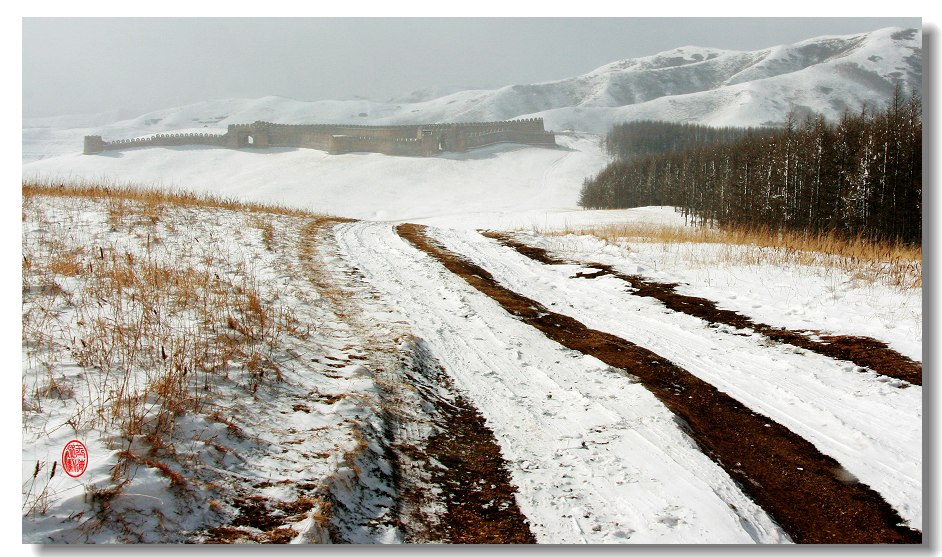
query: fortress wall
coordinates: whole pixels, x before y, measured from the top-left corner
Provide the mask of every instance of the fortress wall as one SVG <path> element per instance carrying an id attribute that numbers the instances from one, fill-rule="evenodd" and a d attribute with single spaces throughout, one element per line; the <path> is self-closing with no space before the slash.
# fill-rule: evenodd
<path id="1" fill-rule="evenodd" d="M 473 131 L 485 131 L 490 130 L 495 131 L 499 128 L 504 129 L 510 128 L 523 130 L 540 131 L 544 131 L 544 124 L 542 118 L 527 118 L 523 119 L 501 121 L 479 122 L 459 122 L 430 124 L 422 125 L 421 128 L 432 129 L 437 129 L 454 127 L 462 130 Z"/>
<path id="2" fill-rule="evenodd" d="M 489 132 L 470 134 L 465 138 L 465 149 L 472 149 L 494 144 L 507 142 L 547 146 L 556 146 L 555 136 L 552 132 L 510 129 L 493 132 Z"/>
<path id="3" fill-rule="evenodd" d="M 417 139 L 419 126 L 412 126 L 400 126 L 366 127 L 344 126 L 338 127 L 336 134 L 363 137 L 367 137 L 391 139 Z"/>
<path id="4" fill-rule="evenodd" d="M 396 125 L 384 126 L 349 124 L 280 124 L 258 121 L 251 124 L 238 124 L 230 125 L 230 129 L 241 131 L 257 131 L 261 129 L 267 129 L 272 133 L 285 134 L 312 132 L 317 133 L 329 133 L 335 135 L 347 135 L 361 137 L 416 138 L 420 130 L 433 130 L 456 129 L 463 131 L 497 131 L 509 129 L 536 131 L 544 131 L 543 118 L 529 118 L 516 120 L 487 122 L 460 122 L 448 123 Z"/>
<path id="5" fill-rule="evenodd" d="M 388 155 L 405 156 L 430 156 L 439 152 L 437 139 L 433 137 L 389 139 L 380 137 L 363 137 L 344 135 L 333 135 L 331 139 L 330 146 L 328 150 L 329 154 L 340 154 L 358 152 L 375 152 Z"/>
<path id="6" fill-rule="evenodd" d="M 251 124 L 230 126 L 230 133 L 252 134 L 253 138 L 267 136 L 269 145 L 326 149 L 329 143 L 329 138 L 333 135 L 347 135 L 357 137 L 369 137 L 387 139 L 415 139 L 418 134 L 418 126 L 374 126 L 321 124 L 313 125 L 299 125 L 275 124 L 264 122 L 258 122 Z M 255 147 L 261 147 L 256 143 Z"/>
<path id="7" fill-rule="evenodd" d="M 100 146 L 102 150 L 121 150 L 142 147 L 176 146 L 195 145 L 226 146 L 226 135 L 194 133 L 186 133 L 184 134 L 159 134 L 146 138 L 141 138 L 120 140 L 116 140 L 108 142 L 102 142 Z"/>
<path id="8" fill-rule="evenodd" d="M 264 132 L 268 137 L 270 146 L 301 147 L 316 148 L 317 145 L 326 145 L 328 134 L 317 134 L 298 127 L 290 126 L 272 126 L 265 129 Z"/>
<path id="9" fill-rule="evenodd" d="M 555 145 L 555 134 L 545 131 L 542 117 L 516 120 L 491 122 L 465 122 L 387 126 L 321 124 L 307 125 L 277 124 L 259 121 L 249 124 L 230 124 L 225 135 L 193 133 L 183 134 L 160 134 L 144 139 L 119 140 L 108 142 L 102 140 L 100 136 L 85 136 L 84 150 L 86 154 L 140 147 L 196 145 L 220 146 L 236 149 L 247 147 L 262 149 L 270 146 L 319 149 L 334 153 L 365 151 L 408 156 L 431 156 L 444 150 L 460 152 L 500 142 L 514 142 L 537 145 Z"/>
<path id="10" fill-rule="evenodd" d="M 85 136 L 84 141 L 83 154 L 89 155 L 103 152 L 106 144 L 100 136 Z"/>
<path id="11" fill-rule="evenodd" d="M 331 134 L 330 132 L 325 131 L 303 130 L 298 135 L 297 147 L 316 149 L 325 151 L 329 149 Z"/>

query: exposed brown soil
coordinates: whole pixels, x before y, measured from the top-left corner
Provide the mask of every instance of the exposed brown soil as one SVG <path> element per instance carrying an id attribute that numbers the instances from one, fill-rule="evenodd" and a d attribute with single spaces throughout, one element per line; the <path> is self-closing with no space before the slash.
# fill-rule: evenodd
<path id="1" fill-rule="evenodd" d="M 441 519 L 437 533 L 443 542 L 463 544 L 531 544 L 536 542 L 526 519 L 519 509 L 514 496 L 516 489 L 511 480 L 495 438 L 476 409 L 460 396 L 449 402 L 439 400 L 436 405 L 444 418 L 438 431 L 428 440 L 426 454 L 442 464 L 446 468 L 437 470 L 433 477 L 436 484 L 441 488 L 447 512 Z"/>
<path id="2" fill-rule="evenodd" d="M 316 484 L 294 484 L 299 497 L 293 501 L 277 501 L 254 495 L 236 495 L 230 502 L 240 513 L 228 524 L 208 529 L 202 542 L 210 544 L 243 542 L 273 544 L 288 544 L 298 533 L 286 525 L 300 520 L 317 505 L 316 494 L 317 488 Z M 253 486 L 257 488 L 275 485 L 267 482 Z M 289 484 L 289 481 L 279 482 Z"/>
<path id="3" fill-rule="evenodd" d="M 408 359 L 408 382 L 422 400 L 423 413 L 420 418 L 399 413 L 392 419 L 423 420 L 432 431 L 424 440 L 410 439 L 408 435 L 393 447 L 398 469 L 406 476 L 398 481 L 400 496 L 400 515 L 406 543 L 503 544 L 536 543 L 526 518 L 520 511 L 515 499 L 516 491 L 494 435 L 474 406 L 458 394 L 449 377 L 420 339 L 412 344 Z M 400 424 L 408 430 L 410 423 Z M 435 512 L 443 507 L 445 512 Z"/>
<path id="4" fill-rule="evenodd" d="M 598 263 L 582 264 L 596 271 L 591 273 L 577 273 L 574 277 L 591 279 L 603 276 L 613 276 L 630 284 L 634 290 L 631 294 L 657 299 L 670 309 L 700 318 L 710 323 L 729 325 L 741 329 L 750 329 L 773 340 L 809 350 L 832 358 L 845 360 L 883 375 L 918 385 L 922 384 L 922 365 L 888 347 L 886 343 L 872 338 L 846 335 L 836 336 L 823 335 L 818 331 L 796 331 L 756 322 L 738 312 L 717 308 L 715 301 L 699 297 L 683 295 L 676 292 L 677 283 L 664 283 L 647 280 L 637 275 L 629 275 L 617 272 L 610 266 Z M 514 239 L 507 234 L 486 232 L 485 236 L 490 237 L 532 259 L 548 264 L 570 264 L 575 263 L 556 258 L 543 249 L 527 245 Z"/>
<path id="5" fill-rule="evenodd" d="M 324 359 L 344 368 L 352 360 L 363 361 L 373 370 L 376 383 L 380 390 L 384 439 L 388 444 L 385 456 L 391 467 L 389 483 L 395 486 L 396 500 L 392 512 L 405 543 L 505 544 L 536 543 L 526 518 L 520 511 L 515 499 L 516 490 L 493 434 L 473 405 L 458 394 L 448 375 L 421 340 L 412 338 L 404 332 L 375 332 L 372 318 L 361 315 L 362 304 L 350 298 L 349 291 L 336 287 L 337 280 L 322 269 L 314 247 L 332 242 L 323 236 L 330 233 L 331 221 L 317 220 L 305 229 L 301 255 L 310 262 L 310 276 L 321 294 L 332 301 L 337 315 L 364 336 L 363 343 L 370 348 L 362 354 L 351 352 L 339 359 L 325 354 Z M 367 286 L 367 296 L 378 299 L 382 296 L 367 285 L 368 281 L 358 268 L 345 271 L 351 281 Z M 326 498 L 334 515 L 344 514 L 343 504 L 328 493 Z M 318 393 L 318 401 L 332 404 L 342 397 Z M 343 533 L 328 525 L 333 543 L 344 541 Z M 305 411 L 306 405 L 295 405 L 295 411 Z M 408 349 L 400 344 L 408 336 Z"/>
<path id="6" fill-rule="evenodd" d="M 897 512 L 867 485 L 847 480 L 838 462 L 821 453 L 810 443 L 779 424 L 746 408 L 733 398 L 658 355 L 613 335 L 590 329 L 574 319 L 554 313 L 537 302 L 501 287 L 486 270 L 448 251 L 427 237 L 422 226 L 405 224 L 397 228 L 398 233 L 480 291 L 495 300 L 508 312 L 541 331 L 549 338 L 572 349 L 595 357 L 634 376 L 673 412 L 702 450 L 719 465 L 798 543 L 921 543 L 922 534 L 905 526 Z"/>

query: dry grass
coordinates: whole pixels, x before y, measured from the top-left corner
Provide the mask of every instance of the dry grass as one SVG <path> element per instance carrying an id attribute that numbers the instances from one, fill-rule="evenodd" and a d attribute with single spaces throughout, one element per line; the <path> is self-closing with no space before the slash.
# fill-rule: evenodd
<path id="1" fill-rule="evenodd" d="M 708 255 L 689 249 L 686 255 L 693 264 L 768 265 L 786 266 L 790 265 L 819 266 L 839 269 L 860 279 L 902 288 L 919 288 L 922 284 L 922 251 L 920 246 L 875 242 L 863 238 L 847 239 L 834 234 L 817 235 L 744 228 L 689 227 L 643 224 L 620 224 L 574 229 L 546 233 L 555 235 L 574 234 L 589 234 L 611 243 L 633 242 L 658 243 L 670 246 L 685 244 L 723 244 L 724 248 L 712 251 Z"/>
<path id="2" fill-rule="evenodd" d="M 285 334 L 303 338 L 311 329 L 298 321 L 293 310 L 260 291 L 250 261 L 230 261 L 217 247 L 174 242 L 169 230 L 168 208 L 218 209 L 252 213 L 260 224 L 264 243 L 270 250 L 274 235 L 273 217 L 280 215 L 315 217 L 307 212 L 186 194 L 82 184 L 23 183 L 23 341 L 27 367 L 46 371 L 32 386 L 23 385 L 23 411 L 43 411 L 43 400 L 73 398 L 78 390 L 83 401 L 68 422 L 75 431 L 98 426 L 118 430 L 127 440 L 142 435 L 154 440 L 171 435 L 175 416 L 188 412 L 201 412 L 212 399 L 218 380 L 234 380 L 254 394 L 264 382 L 283 379 L 274 354 Z M 99 210 L 111 232 L 123 232 L 120 240 L 91 244 L 73 229 L 82 211 Z M 68 198 L 66 205 L 74 213 L 72 222 L 53 222 L 41 197 Z M 85 371 L 67 378 L 57 371 L 65 361 Z"/>
<path id="3" fill-rule="evenodd" d="M 259 215 L 254 215 L 250 222 L 252 226 L 259 230 L 262 235 L 262 241 L 268 251 L 275 251 L 275 232 L 273 223 L 271 218 L 266 218 Z"/>
<path id="4" fill-rule="evenodd" d="M 105 441 L 117 456 L 111 479 L 113 490 L 101 485 L 89 494 L 98 518 L 120 523 L 109 504 L 141 467 L 155 469 L 182 496 L 198 502 L 207 488 L 202 476 L 191 471 L 190 420 L 177 419 L 187 413 L 218 424 L 204 444 L 225 456 L 233 447 L 215 442 L 217 431 L 239 443 L 268 442 L 250 428 L 239 428 L 238 408 L 284 403 L 269 393 L 292 389 L 300 367 L 307 372 L 299 345 L 320 345 L 311 333 L 327 326 L 306 305 L 328 300 L 344 308 L 356 305 L 324 264 L 319 243 L 339 219 L 291 209 L 172 192 L 83 184 L 23 183 L 23 428 L 42 428 L 65 419 L 76 432 L 98 429 L 107 433 Z M 325 470 L 314 490 L 283 508 L 286 520 L 312 519 L 316 527 L 311 541 L 328 541 L 334 491 L 351 490 L 349 471 Z M 371 421 L 358 417 L 340 422 L 349 436 L 332 450 L 302 455 L 326 460 L 318 467 L 349 467 L 357 476 L 376 459 L 369 440 L 377 439 Z M 41 463 L 25 497 L 34 513 L 48 508 L 48 463 Z M 297 532 L 281 526 L 252 538 L 239 533 L 238 540 L 288 542 Z M 368 413 L 378 412 L 370 395 L 354 401 Z M 317 395 L 316 402 L 334 403 L 353 394 Z M 217 514 L 230 512 L 218 502 L 229 496 L 214 494 Z M 220 528 L 218 542 L 238 532 Z M 313 405 L 306 397 L 298 408 L 310 412 Z M 286 446 L 292 440 L 276 439 L 271 446 Z M 324 377 L 343 377 L 324 370 Z"/>
<path id="5" fill-rule="evenodd" d="M 262 387 L 282 381 L 282 347 L 287 337 L 307 339 L 312 325 L 300 322 L 293 309 L 279 301 L 278 289 L 263 288 L 252 255 L 259 249 L 273 251 L 283 226 L 295 218 L 320 220 L 326 218 L 302 211 L 187 194 L 83 184 L 66 185 L 23 182 L 22 333 L 24 364 L 22 392 L 23 428 L 67 427 L 79 435 L 93 428 L 107 431 L 109 445 L 118 450 L 112 477 L 114 489 L 100 488 L 89 495 L 99 517 L 109 512 L 109 501 L 120 493 L 135 465 L 156 469 L 183 493 L 199 488 L 187 479 L 174 453 L 174 431 L 178 416 L 191 413 L 224 422 L 237 437 L 241 433 L 233 422 L 218 413 L 218 389 L 244 389 L 247 397 L 254 397 Z M 54 472 L 54 462 L 37 462 L 36 474 L 24 484 L 24 513 L 45 513 L 50 504 L 49 483 Z M 241 234 L 244 222 L 261 230 L 261 245 L 247 251 L 229 239 L 240 236 L 253 243 L 259 240 Z M 230 232 L 202 219 L 231 223 L 241 229 Z"/>
<path id="6" fill-rule="evenodd" d="M 105 184 L 97 182 L 72 182 L 66 183 L 53 180 L 29 180 L 22 183 L 22 193 L 24 200 L 24 219 L 27 199 L 38 195 L 100 199 L 109 200 L 109 213 L 113 219 L 112 223 L 122 224 L 131 211 L 127 202 L 132 201 L 140 203 L 146 208 L 142 211 L 134 210 L 139 215 L 156 223 L 162 214 L 162 208 L 167 206 L 227 209 L 247 213 L 295 216 L 302 217 L 315 215 L 309 211 L 272 204 L 253 203 L 188 192 L 141 188 L 133 185 Z"/>

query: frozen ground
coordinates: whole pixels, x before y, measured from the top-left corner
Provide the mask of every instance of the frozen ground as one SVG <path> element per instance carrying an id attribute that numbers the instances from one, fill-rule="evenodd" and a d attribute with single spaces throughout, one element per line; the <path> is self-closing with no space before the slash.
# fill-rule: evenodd
<path id="1" fill-rule="evenodd" d="M 736 252 L 746 252 L 754 248 L 722 244 L 635 242 L 625 240 L 613 243 L 585 234 L 572 233 L 563 235 L 530 234 L 522 236 L 529 244 L 547 249 L 565 259 L 610 264 L 622 272 L 639 275 L 662 282 L 678 283 L 678 292 L 717 301 L 720 308 L 732 310 L 751 317 L 754 321 L 797 330 L 823 330 L 830 333 L 872 337 L 882 340 L 901 353 L 917 361 L 922 361 L 922 290 L 895 287 L 866 279 L 833 266 L 741 264 Z M 627 223 L 661 223 L 671 226 L 683 226 L 683 219 L 673 209 L 651 207 L 632 210 L 620 216 Z"/>
<path id="2" fill-rule="evenodd" d="M 315 324 L 311 338 L 279 337 L 266 356 L 279 366 L 285 382 L 260 382 L 256 392 L 245 363 L 230 362 L 226 375 L 213 383 L 214 407 L 226 408 L 221 416 L 194 412 L 178 422 L 171 437 L 177 455 L 151 454 L 145 441 L 126 443 L 116 425 L 71 425 L 82 408 L 108 397 L 67 349 L 64 357 L 52 357 L 48 343 L 72 347 L 85 335 L 75 303 L 84 286 L 71 276 L 56 282 L 64 293 L 51 297 L 41 287 L 24 292 L 24 315 L 47 314 L 45 344 L 24 337 L 24 420 L 23 481 L 24 542 L 174 540 L 169 531 L 187 532 L 181 539 L 211 539 L 224 533 L 237 539 L 316 541 L 327 538 L 318 507 L 329 493 L 359 502 L 337 520 L 348 541 L 402 541 L 403 533 L 381 520 L 395 497 L 391 486 L 375 479 L 386 460 L 375 380 L 388 368 L 375 355 L 402 350 L 393 339 L 405 333 L 420 339 L 493 431 L 517 491 L 516 501 L 540 542 L 717 543 L 776 543 L 790 540 L 714 462 L 702 455 L 654 396 L 593 358 L 564 349 L 515 319 L 397 236 L 391 222 L 359 222 L 325 227 L 319 267 L 348 292 L 348 307 L 338 308 L 308 279 L 301 246 L 311 233 L 297 217 L 274 217 L 274 249 L 265 235 L 265 219 L 219 210 L 166 210 L 155 220 L 114 226 L 111 205 L 57 201 L 25 208 L 45 215 L 23 223 L 24 253 L 75 251 L 95 261 L 94 245 L 124 257 L 145 257 L 150 235 L 162 241 L 155 254 L 185 251 L 208 270 L 234 277 L 249 270 L 263 299 L 290 309 L 298 320 Z M 530 206 L 513 192 L 492 187 L 493 202 L 507 210 L 449 213 L 433 195 L 414 197 L 427 203 L 401 204 L 449 248 L 478 262 L 506 285 L 598 329 L 609 331 L 658 353 L 805 438 L 883 496 L 912 527 L 922 527 L 922 388 L 904 388 L 851 364 L 707 327 L 704 323 L 627 294 L 614 280 L 572 281 L 577 268 L 547 268 L 477 234 L 475 228 L 522 229 L 521 237 L 568 259 L 608 263 L 620 270 L 682 285 L 678 288 L 769 324 L 841 334 L 865 334 L 921 361 L 921 289 L 902 290 L 854 279 L 830 268 L 727 265 L 709 244 L 607 243 L 585 234 L 540 235 L 618 221 L 683 226 L 683 217 L 667 207 L 618 211 L 578 211 L 546 202 L 545 209 L 511 210 Z M 547 176 L 562 200 L 568 178 L 553 173 L 586 152 L 521 149 L 491 153 L 502 165 L 518 164 L 521 152 L 550 166 L 530 175 Z M 46 476 L 62 445 L 76 435 L 86 440 L 93 458 L 82 481 Z M 299 184 L 279 198 L 276 179 L 260 191 L 243 185 L 223 195 L 307 207 L 310 196 Z M 231 522 L 249 510 L 245 500 L 273 509 L 305 510 L 285 516 L 276 530 Z M 175 156 L 212 155 L 212 151 L 149 153 L 164 169 Z M 114 477 L 116 463 L 134 456 L 130 483 Z M 44 245 L 51 229 L 71 231 L 69 245 Z M 181 488 L 157 465 L 193 471 Z M 122 496 L 104 509 L 95 495 L 121 485 Z M 200 482 L 218 487 L 220 496 L 187 496 Z M 353 326 L 342 314 L 379 303 Z M 372 516 L 373 528 L 349 528 L 362 516 Z M 146 386 L 146 368 L 138 368 L 131 378 Z M 133 518 L 112 524 L 108 512 Z M 575 137 L 570 145 L 585 147 L 591 140 Z M 459 175 L 437 169 L 443 182 Z M 219 500 L 212 512 L 194 512 Z M 219 448 L 206 449 L 208 435 Z M 194 191 L 213 191 L 204 183 Z"/>
<path id="3" fill-rule="evenodd" d="M 689 441 L 663 406 L 645 389 L 595 359 L 564 348 L 518 320 L 400 238 L 389 224 L 355 223 L 336 227 L 337 240 L 350 264 L 355 265 L 385 298 L 396 300 L 411 328 L 429 343 L 431 350 L 483 413 L 501 445 L 518 489 L 518 501 L 539 541 L 554 543 L 776 543 L 788 540 L 740 491 L 728 476 Z"/>
<path id="4" fill-rule="evenodd" d="M 393 223 L 357 222 L 324 226 L 318 266 L 348 296 L 322 296 L 325 283 L 310 280 L 312 257 L 303 247 L 313 232 L 301 216 L 260 217 L 223 210 L 164 209 L 153 218 L 115 224 L 116 205 L 54 199 L 25 205 L 24 254 L 40 259 L 73 252 L 88 266 L 110 257 L 163 259 L 183 251 L 194 265 L 234 280 L 247 272 L 261 299 L 313 328 L 308 336 L 284 331 L 261 354 L 281 371 L 284 381 L 257 380 L 248 361 L 223 363 L 212 384 L 214 412 L 188 412 L 172 429 L 173 456 L 150 448 L 153 442 L 123 435 L 118 425 L 88 418 L 87 409 L 108 399 L 108 377 L 99 379 L 75 358 L 91 317 L 100 321 L 113 314 L 80 304 L 88 287 L 74 276 L 24 275 L 24 422 L 23 473 L 24 541 L 121 541 L 175 539 L 169 532 L 186 532 L 182 539 L 211 539 L 224 533 L 246 539 L 324 540 L 326 536 L 318 505 L 328 494 L 358 502 L 337 520 L 349 541 L 401 541 L 402 533 L 384 521 L 395 497 L 392 486 L 375 479 L 388 464 L 376 380 L 390 369 L 377 354 L 394 354 L 402 333 L 419 338 L 494 432 L 517 492 L 516 501 L 540 542 L 735 543 L 787 543 L 788 537 L 686 435 L 664 407 L 642 387 L 593 358 L 563 348 L 519 321 L 396 235 Z M 628 294 L 614 279 L 572 280 L 578 266 L 546 267 L 470 230 L 482 224 L 526 228 L 524 238 L 574 260 L 602 261 L 625 271 L 685 284 L 682 288 L 769 323 L 874 336 L 919 360 L 921 341 L 920 290 L 903 291 L 852 280 L 819 269 L 741 268 L 691 264 L 675 245 L 607 243 L 580 235 L 545 236 L 531 232 L 615 220 L 681 225 L 682 219 L 668 207 L 611 212 L 570 212 L 521 226 L 519 214 L 456 217 L 438 216 L 432 234 L 448 248 L 482 265 L 507 286 L 598 329 L 610 332 L 656 352 L 805 438 L 883 496 L 913 528 L 922 525 L 922 391 L 830 359 L 723 330 Z M 93 459 L 81 483 L 50 471 L 64 442 L 78 435 L 88 443 Z M 231 522 L 247 512 L 246 500 L 277 510 L 309 505 L 272 530 Z M 131 366 L 128 383 L 148 397 L 148 368 Z M 194 326 L 190 315 L 170 315 L 169 332 Z M 380 304 L 351 325 L 350 308 Z M 217 486 L 219 495 L 191 495 L 198 483 Z M 125 485 L 114 467 L 125 460 L 133 472 Z M 118 487 L 122 494 L 103 508 L 101 494 Z M 349 528 L 360 516 L 371 516 L 371 529 Z M 69 244 L 55 244 L 53 232 L 66 230 Z M 159 415 L 163 402 L 157 399 L 147 411 Z M 131 517 L 114 524 L 108 516 Z"/>

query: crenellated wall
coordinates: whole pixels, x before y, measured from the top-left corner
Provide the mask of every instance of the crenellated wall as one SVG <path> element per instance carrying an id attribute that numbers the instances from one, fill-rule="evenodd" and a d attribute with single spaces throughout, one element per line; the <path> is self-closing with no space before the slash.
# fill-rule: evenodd
<path id="1" fill-rule="evenodd" d="M 544 130 L 542 117 L 509 121 L 448 123 L 383 126 L 324 124 L 302 125 L 281 124 L 259 121 L 249 124 L 231 124 L 224 135 L 190 133 L 186 134 L 158 134 L 153 137 L 105 142 L 100 136 L 85 136 L 84 154 L 93 154 L 105 151 L 142 147 L 194 145 L 208 145 L 238 149 L 245 148 L 264 149 L 270 147 L 310 148 L 327 151 L 331 154 L 358 152 L 372 152 L 403 156 L 429 156 L 448 151 L 461 152 L 497 143 L 510 142 L 542 146 L 555 146 L 555 134 Z"/>
<path id="2" fill-rule="evenodd" d="M 157 134 L 151 137 L 109 141 L 105 141 L 99 136 L 85 136 L 84 154 L 93 154 L 113 150 L 121 150 L 142 147 L 198 145 L 226 146 L 226 135 L 195 133 L 181 133 L 177 134 Z"/>
<path id="3" fill-rule="evenodd" d="M 500 143 L 517 143 L 541 146 L 556 146 L 554 134 L 549 132 L 510 129 L 508 130 L 470 134 L 465 137 L 465 150 L 483 147 L 489 145 Z"/>

